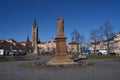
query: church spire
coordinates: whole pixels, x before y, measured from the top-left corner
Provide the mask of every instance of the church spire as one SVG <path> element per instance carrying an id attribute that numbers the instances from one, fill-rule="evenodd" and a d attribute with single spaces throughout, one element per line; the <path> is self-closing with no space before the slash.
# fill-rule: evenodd
<path id="1" fill-rule="evenodd" d="M 29 37 L 29 36 L 28 34 L 26 41 L 26 42 L 30 42 Z"/>
<path id="2" fill-rule="evenodd" d="M 37 48 L 38 38 L 38 28 L 36 20 L 36 16 L 34 16 L 34 21 L 32 31 L 32 43 L 33 49 L 33 53 L 37 54 L 37 50 L 38 52 Z"/>
<path id="3" fill-rule="evenodd" d="M 34 22 L 33 27 L 36 27 L 37 26 L 36 17 L 35 15 L 34 18 Z"/>

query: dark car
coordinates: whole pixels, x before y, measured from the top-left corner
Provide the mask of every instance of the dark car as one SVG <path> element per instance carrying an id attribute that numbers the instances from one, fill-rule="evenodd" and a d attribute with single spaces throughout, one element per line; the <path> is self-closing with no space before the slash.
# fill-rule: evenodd
<path id="1" fill-rule="evenodd" d="M 21 56 L 26 55 L 26 52 L 22 51 L 23 52 L 17 52 L 12 55 L 14 56 Z"/>
<path id="2" fill-rule="evenodd" d="M 116 55 L 116 53 L 112 52 L 110 53 L 108 54 L 110 55 Z"/>
<path id="3" fill-rule="evenodd" d="M 102 52 L 99 52 L 96 54 L 101 55 L 102 55 Z"/>

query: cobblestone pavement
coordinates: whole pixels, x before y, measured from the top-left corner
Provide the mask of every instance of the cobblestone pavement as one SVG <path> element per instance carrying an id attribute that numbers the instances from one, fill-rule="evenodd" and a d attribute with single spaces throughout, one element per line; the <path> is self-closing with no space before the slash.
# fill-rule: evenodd
<path id="1" fill-rule="evenodd" d="M 111 60 L 112 59 L 105 59 L 101 60 L 94 59 L 90 60 L 86 60 L 89 62 L 93 62 L 96 64 L 88 67 L 71 68 L 32 68 L 24 67 L 23 65 L 29 62 L 32 62 L 30 61 L 21 61 L 5 62 L 0 62 L 0 80 L 120 80 L 120 62 Z M 49 56 L 42 56 L 40 60 L 32 60 L 35 61 L 47 62 L 50 58 Z"/>

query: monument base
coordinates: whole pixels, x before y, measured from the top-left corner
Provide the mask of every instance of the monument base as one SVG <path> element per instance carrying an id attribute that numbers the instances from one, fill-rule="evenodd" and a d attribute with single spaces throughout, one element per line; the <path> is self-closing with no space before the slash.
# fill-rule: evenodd
<path id="1" fill-rule="evenodd" d="M 48 65 L 59 65 L 72 64 L 78 64 L 72 60 L 67 57 L 69 56 L 56 56 L 50 60 L 47 64 Z"/>
<path id="2" fill-rule="evenodd" d="M 33 52 L 32 55 L 38 55 L 38 52 Z"/>

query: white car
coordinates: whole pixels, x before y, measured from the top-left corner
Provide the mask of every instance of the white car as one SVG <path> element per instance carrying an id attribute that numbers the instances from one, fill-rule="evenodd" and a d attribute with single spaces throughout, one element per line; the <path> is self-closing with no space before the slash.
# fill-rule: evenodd
<path id="1" fill-rule="evenodd" d="M 102 55 L 107 55 L 107 53 L 108 55 L 107 50 L 99 50 L 99 53 L 102 53 Z"/>

